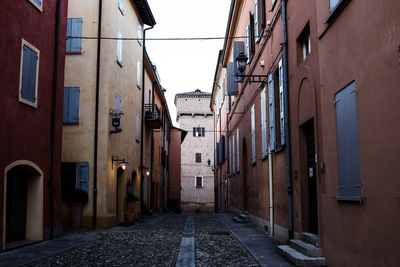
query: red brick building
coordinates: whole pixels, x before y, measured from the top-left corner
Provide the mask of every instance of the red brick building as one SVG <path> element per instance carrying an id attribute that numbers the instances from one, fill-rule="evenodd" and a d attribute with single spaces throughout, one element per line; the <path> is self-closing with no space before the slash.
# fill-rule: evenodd
<path id="1" fill-rule="evenodd" d="M 5 0 L 0 2 L 0 61 L 4 65 L 0 74 L 0 82 L 2 86 L 0 93 L 1 104 L 0 109 L 4 117 L 0 131 L 0 168 L 4 174 L 0 180 L 0 230 L 0 235 L 2 239 L 2 249 L 6 249 L 24 244 L 31 241 L 48 239 L 62 231 L 60 208 L 60 164 L 64 66 L 67 1 L 26 0 L 18 1 Z"/>

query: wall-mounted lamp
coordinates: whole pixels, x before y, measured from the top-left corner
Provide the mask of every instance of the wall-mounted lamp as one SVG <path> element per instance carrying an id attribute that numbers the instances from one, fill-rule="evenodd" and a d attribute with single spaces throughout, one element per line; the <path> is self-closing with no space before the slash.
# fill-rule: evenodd
<path id="1" fill-rule="evenodd" d="M 126 169 L 126 165 L 129 163 L 123 158 L 124 159 L 119 159 L 119 157 L 117 156 L 112 156 L 112 170 L 115 163 L 116 165 L 121 167 L 124 171 Z"/>
<path id="2" fill-rule="evenodd" d="M 248 59 L 248 57 L 242 52 L 241 51 L 235 59 L 235 61 L 237 68 L 237 70 L 240 72 L 235 74 L 237 83 L 238 82 L 243 82 L 244 77 L 245 78 L 248 78 L 249 83 L 256 82 L 264 82 L 264 79 L 267 78 L 267 75 L 245 75 L 244 73 Z"/>
<path id="3" fill-rule="evenodd" d="M 148 169 L 146 172 L 146 176 L 149 177 L 150 175 L 150 171 Z"/>

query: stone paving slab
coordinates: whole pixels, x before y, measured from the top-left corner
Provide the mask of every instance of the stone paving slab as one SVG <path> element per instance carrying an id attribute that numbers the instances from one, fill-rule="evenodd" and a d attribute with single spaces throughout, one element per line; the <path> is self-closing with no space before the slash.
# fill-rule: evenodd
<path id="1" fill-rule="evenodd" d="M 295 266 L 290 263 L 284 258 L 277 253 L 277 246 L 284 244 L 270 237 L 264 232 L 256 229 L 254 225 L 250 223 L 243 224 L 234 222 L 232 219 L 232 214 L 219 214 L 220 218 L 242 244 L 252 255 L 261 266 L 276 267 L 284 267 Z"/>

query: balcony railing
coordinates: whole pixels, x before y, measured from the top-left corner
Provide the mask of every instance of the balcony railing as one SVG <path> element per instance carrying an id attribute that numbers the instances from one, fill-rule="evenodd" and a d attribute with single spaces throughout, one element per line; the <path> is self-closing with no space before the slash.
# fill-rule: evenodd
<path id="1" fill-rule="evenodd" d="M 145 120 L 146 126 L 150 128 L 151 129 L 157 129 L 161 128 L 162 124 L 161 120 L 160 111 L 156 104 L 145 104 Z"/>

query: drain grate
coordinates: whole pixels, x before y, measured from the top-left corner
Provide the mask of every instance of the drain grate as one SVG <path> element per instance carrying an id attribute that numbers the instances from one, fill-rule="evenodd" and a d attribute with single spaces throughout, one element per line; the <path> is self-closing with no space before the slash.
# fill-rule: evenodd
<path id="1" fill-rule="evenodd" d="M 228 231 L 212 231 L 208 233 L 209 235 L 216 236 L 226 236 L 230 235 L 230 232 Z"/>

